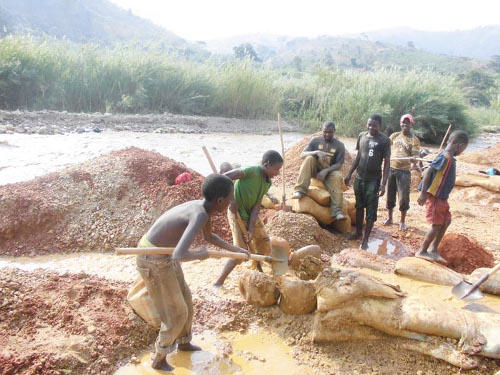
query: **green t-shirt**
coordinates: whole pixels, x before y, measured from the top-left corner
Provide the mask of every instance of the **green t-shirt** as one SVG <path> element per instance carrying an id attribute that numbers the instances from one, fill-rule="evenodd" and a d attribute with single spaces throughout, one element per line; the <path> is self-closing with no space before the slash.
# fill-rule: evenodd
<path id="1" fill-rule="evenodd" d="M 268 191 L 271 185 L 271 180 L 268 179 L 263 175 L 261 166 L 250 166 L 242 169 L 244 176 L 236 181 L 234 189 L 234 196 L 239 208 L 238 212 L 243 220 L 249 220 L 251 210 L 255 205 Z"/>

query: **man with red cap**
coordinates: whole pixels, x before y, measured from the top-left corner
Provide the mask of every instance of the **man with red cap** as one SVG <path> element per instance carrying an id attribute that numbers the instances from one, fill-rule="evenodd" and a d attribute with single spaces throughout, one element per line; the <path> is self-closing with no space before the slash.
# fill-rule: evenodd
<path id="1" fill-rule="evenodd" d="M 411 165 L 416 163 L 415 157 L 419 155 L 420 149 L 420 144 L 419 140 L 411 131 L 414 120 L 411 114 L 404 114 L 400 120 L 401 132 L 394 133 L 389 137 L 391 141 L 392 155 L 390 172 L 387 187 L 387 199 L 386 207 L 388 211 L 388 218 L 383 221 L 383 225 L 390 225 L 393 221 L 393 210 L 396 205 L 396 193 L 398 194 L 399 202 L 399 209 L 401 213 L 400 226 L 401 231 L 407 229 L 405 221 L 406 214 L 410 206 L 409 203 L 411 180 Z"/>

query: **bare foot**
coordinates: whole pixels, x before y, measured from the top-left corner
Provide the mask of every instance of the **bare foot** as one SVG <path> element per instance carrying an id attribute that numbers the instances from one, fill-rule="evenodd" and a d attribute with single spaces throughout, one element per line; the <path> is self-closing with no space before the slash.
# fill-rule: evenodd
<path id="1" fill-rule="evenodd" d="M 385 219 L 382 223 L 384 225 L 389 225 L 393 223 L 392 219 L 390 218 Z"/>
<path id="2" fill-rule="evenodd" d="M 399 228 L 401 231 L 405 231 L 407 228 L 406 224 L 407 223 L 404 222 L 400 223 Z"/>
<path id="3" fill-rule="evenodd" d="M 181 351 L 200 351 L 202 350 L 200 346 L 194 345 L 191 343 L 186 343 L 184 344 L 178 344 L 177 349 Z"/>
<path id="4" fill-rule="evenodd" d="M 367 250 L 368 250 L 369 247 L 367 242 L 363 242 L 360 247 L 360 249 Z"/>
<path id="5" fill-rule="evenodd" d="M 433 262 L 435 262 L 435 259 L 426 251 L 420 250 L 415 253 L 415 257 L 427 260 Z"/>
<path id="6" fill-rule="evenodd" d="M 157 370 L 168 371 L 172 372 L 175 368 L 169 364 L 166 360 L 166 355 L 164 355 L 156 353 L 152 363 L 151 367 Z"/>
<path id="7" fill-rule="evenodd" d="M 430 256 L 434 259 L 434 261 L 441 263 L 447 264 L 448 262 L 441 256 L 440 255 L 437 250 L 431 250 L 428 252 Z"/>

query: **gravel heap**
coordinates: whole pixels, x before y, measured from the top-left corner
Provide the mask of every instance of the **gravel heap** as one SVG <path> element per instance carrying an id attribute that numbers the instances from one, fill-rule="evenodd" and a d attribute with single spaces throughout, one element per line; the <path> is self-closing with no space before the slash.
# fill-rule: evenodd
<path id="1" fill-rule="evenodd" d="M 163 212 L 176 205 L 194 199 L 202 199 L 201 186 L 203 176 L 182 164 L 156 153 L 132 147 L 101 156 L 83 163 L 73 165 L 61 171 L 45 175 L 30 181 L 0 186 L 0 254 L 12 256 L 84 251 L 109 251 L 121 246 L 135 246 L 140 238 Z M 213 219 L 213 229 L 224 239 L 231 240 L 229 227 L 224 213 Z M 174 178 L 183 172 L 190 172 L 192 181 L 174 186 Z M 201 235 L 195 240 L 195 245 L 201 244 Z"/>

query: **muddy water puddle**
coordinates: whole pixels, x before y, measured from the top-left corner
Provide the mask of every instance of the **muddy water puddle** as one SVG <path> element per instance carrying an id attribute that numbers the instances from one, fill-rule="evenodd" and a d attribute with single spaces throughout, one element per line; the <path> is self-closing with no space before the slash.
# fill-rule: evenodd
<path id="1" fill-rule="evenodd" d="M 70 254 L 55 254 L 32 257 L 0 258 L 0 270 L 5 267 L 16 268 L 25 271 L 31 272 L 37 269 L 43 269 L 60 273 L 58 274 L 71 273 L 83 273 L 98 276 L 117 281 L 131 282 L 136 278 L 137 273 L 133 256 L 119 256 L 110 254 L 94 253 L 74 253 Z"/>
<path id="2" fill-rule="evenodd" d="M 176 368 L 171 374 L 182 375 L 200 374 L 209 375 L 244 374 L 256 375 L 276 373 L 281 373 L 293 375 L 312 374 L 312 370 L 302 365 L 298 365 L 291 356 L 290 349 L 281 337 L 271 332 L 253 330 L 243 334 L 233 332 L 217 334 L 212 331 L 206 331 L 201 335 L 195 335 L 193 341 L 202 347 L 202 352 L 174 352 L 167 357 L 168 362 Z M 140 364 L 128 364 L 119 369 L 114 375 L 140 375 L 165 374 L 166 372 L 158 371 L 151 368 L 151 353 L 145 353 L 140 356 Z"/>

